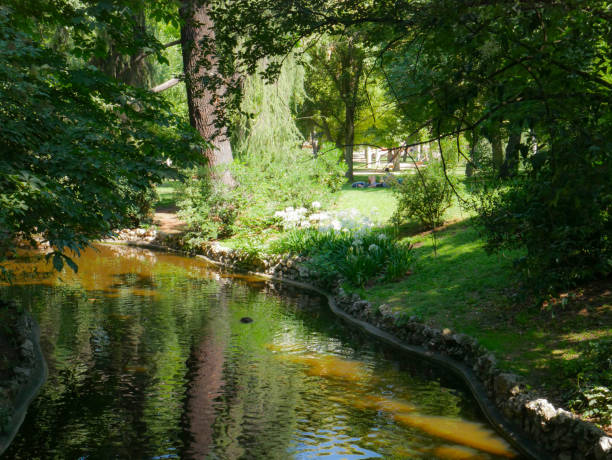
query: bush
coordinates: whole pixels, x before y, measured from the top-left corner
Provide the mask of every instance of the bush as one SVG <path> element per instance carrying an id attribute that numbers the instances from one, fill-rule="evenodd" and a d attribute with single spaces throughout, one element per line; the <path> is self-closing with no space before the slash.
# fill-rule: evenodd
<path id="1" fill-rule="evenodd" d="M 489 250 L 526 248 L 526 256 L 516 261 L 517 268 L 521 271 L 526 286 L 544 295 L 573 287 L 586 280 L 607 277 L 612 271 L 612 158 L 609 153 L 612 148 L 610 131 L 600 137 L 594 137 L 578 128 L 568 128 L 553 147 L 528 158 L 526 174 L 505 184 L 505 188 L 492 195 L 480 205 L 479 212 Z"/>
<path id="2" fill-rule="evenodd" d="M 208 240 L 226 237 L 234 232 L 234 225 L 237 215 L 237 209 L 232 200 L 233 191 L 228 191 L 219 184 L 213 184 L 208 178 L 208 173 L 206 168 L 191 176 L 185 187 L 183 201 L 179 202 L 180 211 L 179 215 L 187 223 L 189 230 L 186 238 L 189 245 L 198 246 Z"/>
<path id="3" fill-rule="evenodd" d="M 612 377 L 612 339 L 602 339 L 579 344 L 579 358 L 564 363 L 562 371 L 568 380 L 575 382 L 575 387 L 571 389 L 571 394 L 569 405 L 571 409 L 599 422 L 603 427 L 612 424 Z"/>
<path id="4" fill-rule="evenodd" d="M 277 253 L 289 253 L 307 256 L 310 260 L 305 264 L 311 269 L 311 273 L 328 288 L 340 279 L 349 283 L 355 287 L 362 287 L 373 280 L 394 281 L 405 276 L 414 261 L 410 245 L 397 243 L 386 233 L 379 231 L 351 231 L 346 229 L 342 231 L 327 230 L 322 232 L 314 229 L 301 229 L 289 232 L 282 238 L 271 245 L 271 251 Z"/>
<path id="5" fill-rule="evenodd" d="M 443 223 L 444 212 L 451 206 L 452 194 L 452 188 L 444 174 L 442 166 L 434 162 L 426 167 L 421 167 L 417 173 L 404 178 L 402 182 L 395 185 L 393 191 L 397 199 L 397 209 L 392 219 L 399 224 L 411 218 L 415 218 L 430 230 Z"/>
<path id="6" fill-rule="evenodd" d="M 329 201 L 332 191 L 339 189 L 338 183 L 343 180 L 343 167 L 330 168 L 330 158 L 326 154 L 315 159 L 310 153 L 295 150 L 282 155 L 250 155 L 241 161 L 237 160 L 232 167 L 232 173 L 238 185 L 234 190 L 222 189 L 209 183 L 205 171 L 197 174 L 188 181 L 185 191 L 185 199 L 179 204 L 182 218 L 188 223 L 191 233 L 191 244 L 197 244 L 210 239 L 225 238 L 234 235 L 252 235 L 275 224 L 274 214 L 276 210 L 290 206 L 299 207 L 314 200 L 325 202 Z"/>

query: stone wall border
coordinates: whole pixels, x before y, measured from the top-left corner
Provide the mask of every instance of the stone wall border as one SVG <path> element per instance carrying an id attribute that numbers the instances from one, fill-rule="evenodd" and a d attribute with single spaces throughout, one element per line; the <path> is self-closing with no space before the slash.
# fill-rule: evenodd
<path id="1" fill-rule="evenodd" d="M 306 268 L 300 264 L 306 259 L 295 256 L 273 256 L 267 259 L 255 258 L 249 254 L 214 243 L 205 246 L 196 254 L 171 247 L 180 245 L 177 239 L 162 241 L 158 244 L 145 242 L 127 242 L 132 246 L 176 252 L 197 257 L 219 267 L 301 287 L 325 296 L 333 313 L 381 340 L 412 354 L 431 360 L 451 370 L 465 382 L 491 425 L 514 447 L 527 458 L 542 460 L 612 460 L 612 438 L 605 435 L 603 431 L 564 409 L 556 408 L 547 400 L 528 390 L 521 378 L 514 374 L 502 372 L 498 367 L 494 356 L 471 337 L 445 329 L 441 330 L 427 326 L 414 317 L 394 312 L 384 304 L 377 308 L 357 295 L 347 295 L 340 287 L 332 294 L 320 289 Z"/>
<path id="2" fill-rule="evenodd" d="M 16 369 L 15 378 L 10 381 L 7 386 L 0 386 L 0 390 L 6 393 L 2 396 L 12 403 L 9 408 L 11 412 L 7 427 L 4 432 L 0 432 L 0 457 L 7 450 L 16 435 L 24 420 L 29 406 L 38 393 L 47 378 L 48 372 L 47 365 L 40 346 L 40 329 L 37 323 L 27 312 L 23 312 L 19 320 L 18 327 L 21 333 L 22 338 L 20 346 L 22 361 Z M 7 397 L 12 393 L 13 397 Z"/>

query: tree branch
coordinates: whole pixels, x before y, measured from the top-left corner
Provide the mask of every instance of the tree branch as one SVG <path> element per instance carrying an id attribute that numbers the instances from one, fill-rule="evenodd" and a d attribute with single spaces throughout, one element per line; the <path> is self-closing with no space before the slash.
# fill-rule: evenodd
<path id="1" fill-rule="evenodd" d="M 154 93 L 158 93 L 164 91 L 173 87 L 179 83 L 183 80 L 183 76 L 182 75 L 178 77 L 174 77 L 167 81 L 163 83 L 152 88 L 150 89 Z"/>
<path id="2" fill-rule="evenodd" d="M 134 64 L 139 62 L 150 55 L 154 53 L 159 50 L 154 50 L 152 51 L 140 53 L 134 60 Z M 181 41 L 182 40 L 178 39 L 161 45 L 161 49 L 167 49 L 167 48 L 181 44 Z"/>

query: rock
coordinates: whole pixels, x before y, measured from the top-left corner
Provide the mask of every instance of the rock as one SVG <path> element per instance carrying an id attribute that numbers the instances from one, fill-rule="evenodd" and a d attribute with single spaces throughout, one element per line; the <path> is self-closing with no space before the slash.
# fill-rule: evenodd
<path id="1" fill-rule="evenodd" d="M 381 304 L 378 309 L 379 312 L 383 318 L 389 317 L 393 317 L 393 311 L 391 307 L 389 305 L 385 304 Z"/>
<path id="2" fill-rule="evenodd" d="M 520 392 L 520 382 L 518 376 L 510 373 L 500 373 L 494 377 L 494 382 L 493 384 L 496 396 L 506 397 L 510 395 L 514 396 Z"/>
<path id="3" fill-rule="evenodd" d="M 15 367 L 13 370 L 15 374 L 18 378 L 22 380 L 26 380 L 30 377 L 31 373 L 31 369 L 20 367 Z"/>
<path id="4" fill-rule="evenodd" d="M 533 414 L 532 418 L 542 430 L 547 431 L 551 430 L 550 422 L 557 414 L 555 407 L 546 400 L 541 398 L 528 402 L 525 406 L 527 410 L 527 414 Z"/>
<path id="5" fill-rule="evenodd" d="M 607 436 L 602 436 L 599 440 L 595 447 L 594 451 L 595 459 L 598 460 L 612 460 L 612 438 Z"/>
<path id="6" fill-rule="evenodd" d="M 21 346 L 21 352 L 24 357 L 29 360 L 33 358 L 34 354 L 34 346 L 31 340 L 30 339 L 26 339 Z"/>

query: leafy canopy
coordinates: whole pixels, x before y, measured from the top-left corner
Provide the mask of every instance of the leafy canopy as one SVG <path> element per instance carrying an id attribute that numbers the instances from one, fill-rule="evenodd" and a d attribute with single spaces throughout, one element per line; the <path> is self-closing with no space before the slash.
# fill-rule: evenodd
<path id="1" fill-rule="evenodd" d="M 41 235 L 54 249 L 54 263 L 59 269 L 67 256 L 63 253 L 68 249 L 77 252 L 91 240 L 111 233 L 112 229 L 132 224 L 138 210 L 134 207 L 141 195 L 165 177 L 178 177 L 177 167 L 191 163 L 200 157 L 201 146 L 189 128 L 179 122 L 160 98 L 146 91 L 120 84 L 79 58 L 86 40 L 74 46 L 74 53 L 58 52 L 41 42 L 28 26 L 29 19 L 17 11 L 2 7 L 0 14 L 0 147 L 0 258 L 4 258 L 13 246 L 16 236 L 32 241 L 34 235 Z M 77 21 L 74 38 L 78 38 L 83 31 Z M 42 19 L 51 20 L 41 9 Z"/>

